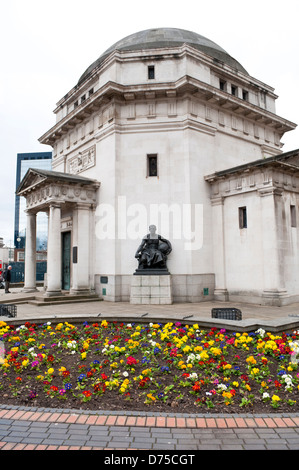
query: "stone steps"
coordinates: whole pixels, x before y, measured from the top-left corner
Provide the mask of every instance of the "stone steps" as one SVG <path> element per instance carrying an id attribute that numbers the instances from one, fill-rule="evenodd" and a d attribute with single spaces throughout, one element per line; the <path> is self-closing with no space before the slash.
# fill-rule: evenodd
<path id="1" fill-rule="evenodd" d="M 102 300 L 98 295 L 94 294 L 87 294 L 71 295 L 67 293 L 59 296 L 48 297 L 40 294 L 36 295 L 26 295 L 22 296 L 21 294 L 13 298 L 7 299 L 2 303 L 18 305 L 22 304 L 26 304 L 38 306 L 43 306 L 56 305 L 70 303 L 76 303 L 97 302 Z"/>

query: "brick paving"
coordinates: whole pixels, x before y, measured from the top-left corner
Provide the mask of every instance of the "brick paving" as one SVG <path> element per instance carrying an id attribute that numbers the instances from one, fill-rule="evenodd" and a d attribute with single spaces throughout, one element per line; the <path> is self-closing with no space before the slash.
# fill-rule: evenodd
<path id="1" fill-rule="evenodd" d="M 62 410 L 34 409 L 22 407 L 9 407 L 3 404 L 0 408 L 0 450 L 137 450 L 152 452 L 160 450 L 168 451 L 231 450 L 299 450 L 299 413 L 262 415 L 245 414 L 231 415 L 196 415 L 143 413 L 133 412 L 129 414 L 112 412 L 84 412 L 80 410 Z"/>

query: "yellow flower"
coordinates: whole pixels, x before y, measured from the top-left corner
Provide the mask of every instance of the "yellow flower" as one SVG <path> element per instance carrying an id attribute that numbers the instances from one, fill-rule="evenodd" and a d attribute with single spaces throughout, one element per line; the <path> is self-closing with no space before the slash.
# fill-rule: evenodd
<path id="1" fill-rule="evenodd" d="M 222 354 L 222 353 L 221 349 L 216 347 L 212 347 L 211 350 L 210 350 L 213 355 L 217 356 Z"/>
<path id="2" fill-rule="evenodd" d="M 54 368 L 50 368 L 47 370 L 47 374 L 49 375 L 52 375 L 54 372 Z"/>
<path id="3" fill-rule="evenodd" d="M 151 399 L 153 401 L 157 400 L 156 399 L 150 392 L 148 395 L 147 393 L 147 398 Z"/>
<path id="4" fill-rule="evenodd" d="M 253 356 L 249 356 L 246 360 L 246 362 L 252 364 L 256 364 L 256 361 L 254 357 Z"/>
<path id="5" fill-rule="evenodd" d="M 22 366 L 25 367 L 28 365 L 29 361 L 30 360 L 26 359 L 22 361 Z"/>
<path id="6" fill-rule="evenodd" d="M 280 399 L 277 395 L 273 395 L 272 397 L 272 401 L 276 402 L 280 401 Z"/>

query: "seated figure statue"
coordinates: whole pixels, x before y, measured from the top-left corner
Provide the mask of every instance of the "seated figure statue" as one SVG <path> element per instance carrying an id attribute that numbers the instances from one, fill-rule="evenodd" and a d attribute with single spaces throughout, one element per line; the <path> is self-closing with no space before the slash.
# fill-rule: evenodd
<path id="1" fill-rule="evenodd" d="M 149 231 L 150 233 L 145 236 L 142 241 L 136 252 L 135 257 L 139 260 L 138 270 L 153 270 L 151 269 L 160 270 L 167 270 L 166 265 L 167 256 L 172 250 L 171 243 L 160 235 L 156 234 L 156 225 L 149 225 Z"/>

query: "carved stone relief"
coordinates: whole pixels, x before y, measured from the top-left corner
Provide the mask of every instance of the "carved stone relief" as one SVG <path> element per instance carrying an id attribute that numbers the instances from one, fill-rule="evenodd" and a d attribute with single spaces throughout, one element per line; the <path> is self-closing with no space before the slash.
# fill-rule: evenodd
<path id="1" fill-rule="evenodd" d="M 73 174 L 77 174 L 90 168 L 94 166 L 95 166 L 96 160 L 96 148 L 97 147 L 94 146 L 90 147 L 90 148 L 78 153 L 76 156 L 71 158 L 68 163 L 69 169 L 69 173 Z"/>

